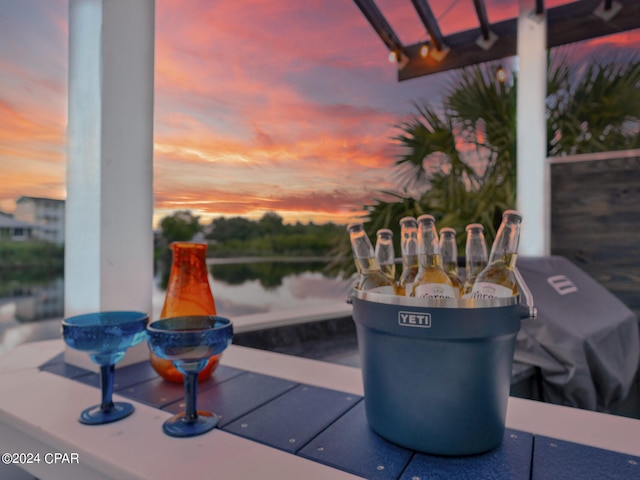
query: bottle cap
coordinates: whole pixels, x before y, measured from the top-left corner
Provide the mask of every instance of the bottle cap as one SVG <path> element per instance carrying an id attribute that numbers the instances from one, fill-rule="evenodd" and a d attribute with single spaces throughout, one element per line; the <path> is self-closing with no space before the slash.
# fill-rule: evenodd
<path id="1" fill-rule="evenodd" d="M 484 231 L 484 228 L 482 224 L 478 223 L 473 223 L 466 226 L 466 231 L 472 230 L 475 229 L 479 230 Z"/>
<path id="2" fill-rule="evenodd" d="M 505 210 L 503 213 L 503 218 L 507 216 L 514 216 L 518 218 L 520 220 L 522 220 L 522 216 L 520 212 L 516 210 Z"/>
<path id="3" fill-rule="evenodd" d="M 433 216 L 433 215 L 428 214 L 424 214 L 420 216 L 417 219 L 418 222 L 425 221 L 430 221 L 435 223 L 435 219 Z"/>

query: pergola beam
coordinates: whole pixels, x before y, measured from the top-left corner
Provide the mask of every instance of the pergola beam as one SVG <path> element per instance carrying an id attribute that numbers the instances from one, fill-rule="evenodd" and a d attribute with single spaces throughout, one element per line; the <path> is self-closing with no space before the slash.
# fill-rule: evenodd
<path id="1" fill-rule="evenodd" d="M 465 31 L 447 36 L 445 40 L 450 53 L 440 61 L 430 57 L 422 58 L 420 54 L 421 43 L 410 45 L 405 48 L 408 60 L 404 68 L 398 70 L 398 79 L 402 81 L 427 75 L 511 56 L 516 55 L 517 23 L 515 19 L 492 24 L 491 31 L 499 38 L 490 49 L 484 49 L 477 43 L 478 35 L 478 29 Z"/>
<path id="2" fill-rule="evenodd" d="M 399 38 L 373 0 L 354 0 L 354 1 L 380 38 L 390 51 L 393 52 L 405 54 L 404 48 Z"/>
<path id="3" fill-rule="evenodd" d="M 431 39 L 432 45 L 439 51 L 445 50 L 446 46 L 437 21 L 429 5 L 426 0 L 411 0 L 417 12 Z"/>
<path id="4" fill-rule="evenodd" d="M 473 0 L 479 22 L 481 38 L 478 38 L 478 29 L 472 29 L 447 36 L 443 36 L 427 0 L 411 0 L 431 39 L 432 46 L 439 52 L 446 52 L 446 55 L 430 55 L 425 57 L 420 53 L 424 46 L 424 41 L 405 47 L 373 0 L 354 0 L 364 15 L 388 49 L 398 55 L 398 77 L 400 81 L 517 55 L 517 18 L 496 23 L 491 25 L 488 20 L 484 0 Z M 640 28 L 640 0 L 583 0 L 550 9 L 545 12 L 544 0 L 535 0 L 534 13 L 540 15 L 545 13 L 547 20 L 547 47 L 549 48 Z"/>
<path id="5" fill-rule="evenodd" d="M 492 24 L 490 29 L 498 38 L 491 48 L 485 49 L 477 44 L 478 28 L 446 36 L 444 42 L 450 50 L 448 55 L 439 62 L 430 57 L 422 58 L 420 54 L 422 43 L 406 46 L 404 50 L 409 60 L 398 72 L 398 79 L 402 81 L 422 76 L 517 55 L 517 18 Z M 615 0 L 620 7 L 617 14 L 607 21 L 594 13 L 598 7 L 603 8 L 602 0 L 584 0 L 552 8 L 547 10 L 547 47 L 551 48 L 571 43 L 630 30 L 640 28 L 640 0 Z"/>
<path id="6" fill-rule="evenodd" d="M 473 0 L 474 5 L 479 23 L 483 39 L 488 41 L 490 37 L 490 28 L 484 0 Z"/>

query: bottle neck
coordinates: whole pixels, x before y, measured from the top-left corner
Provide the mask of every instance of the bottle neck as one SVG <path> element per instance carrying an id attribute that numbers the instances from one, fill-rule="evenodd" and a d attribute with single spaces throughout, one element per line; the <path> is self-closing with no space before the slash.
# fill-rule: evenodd
<path id="1" fill-rule="evenodd" d="M 468 278 L 475 278 L 487 265 L 488 261 L 487 261 L 486 257 L 483 259 L 476 260 L 472 259 L 467 259 L 465 271 Z"/>
<path id="2" fill-rule="evenodd" d="M 442 268 L 443 266 L 442 258 L 440 254 L 431 252 L 432 253 L 426 253 L 419 255 L 419 262 L 421 268 Z"/>
<path id="3" fill-rule="evenodd" d="M 418 251 L 418 232 L 417 227 L 413 226 L 411 227 L 403 226 L 401 232 L 401 254 L 404 260 L 405 258 L 410 259 L 415 258 L 417 261 Z"/>
<path id="4" fill-rule="evenodd" d="M 457 275 L 459 271 L 457 261 L 457 247 L 455 237 L 456 236 L 448 232 L 441 235 L 440 240 L 441 244 L 440 245 L 443 267 L 446 271 Z"/>
<path id="5" fill-rule="evenodd" d="M 485 268 L 488 262 L 488 255 L 484 236 L 480 233 L 469 232 L 469 235 L 465 251 L 466 263 L 466 269 L 467 275 L 474 277 Z"/>
<path id="6" fill-rule="evenodd" d="M 369 274 L 375 271 L 380 271 L 380 267 L 377 261 L 373 256 L 369 258 L 356 258 L 355 263 L 357 270 L 359 274 L 364 275 Z"/>
<path id="7" fill-rule="evenodd" d="M 417 253 L 416 254 L 410 255 L 403 255 L 402 260 L 403 269 L 404 268 L 406 268 L 419 265 L 419 259 Z"/>
<path id="8" fill-rule="evenodd" d="M 419 258 L 421 267 L 433 267 L 437 266 L 442 267 L 442 260 L 438 236 L 433 221 L 427 221 L 419 224 Z"/>
<path id="9" fill-rule="evenodd" d="M 375 255 L 379 265 L 395 265 L 395 254 L 393 244 L 391 239 L 385 238 L 379 238 L 376 244 L 375 251 Z"/>
<path id="10" fill-rule="evenodd" d="M 498 262 L 502 262 L 509 268 L 513 269 L 515 265 L 519 240 L 520 230 L 520 221 L 506 217 L 500 227 L 495 240 L 493 244 L 489 258 L 489 263 L 492 264 Z"/>
<path id="11" fill-rule="evenodd" d="M 499 263 L 502 264 L 509 269 L 512 270 L 515 268 L 517 258 L 517 254 L 513 253 L 505 253 L 499 257 L 498 255 L 490 257 L 489 264 L 491 265 Z"/>
<path id="12" fill-rule="evenodd" d="M 374 249 L 370 241 L 363 228 L 355 228 L 350 231 L 350 239 L 355 262 L 358 269 L 364 269 L 379 268 L 378 262 L 377 262 Z"/>
<path id="13" fill-rule="evenodd" d="M 459 274 L 459 268 L 457 262 L 449 261 L 444 261 L 443 259 L 443 268 L 446 272 L 451 273 L 457 275 Z"/>

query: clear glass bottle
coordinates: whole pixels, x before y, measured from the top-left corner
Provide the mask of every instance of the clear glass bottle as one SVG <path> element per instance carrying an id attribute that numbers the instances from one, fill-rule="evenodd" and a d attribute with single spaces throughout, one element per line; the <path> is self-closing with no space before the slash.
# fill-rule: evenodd
<path id="1" fill-rule="evenodd" d="M 439 243 L 443 264 L 443 268 L 451 280 L 457 298 L 460 298 L 462 293 L 463 283 L 459 275 L 458 258 L 458 254 L 456 240 L 456 230 L 450 227 L 443 227 L 439 233 Z"/>
<path id="2" fill-rule="evenodd" d="M 438 236 L 435 225 L 435 220 L 433 216 L 427 214 L 418 217 L 419 258 L 420 267 L 412 291 L 412 296 L 433 299 L 455 298 L 455 290 L 449 277 L 443 269 Z"/>
<path id="3" fill-rule="evenodd" d="M 375 255 L 374 249 L 369 238 L 366 233 L 363 223 L 351 223 L 347 227 L 350 237 L 355 264 L 358 272 L 359 277 L 356 286 L 358 289 L 391 295 L 395 294 L 395 285 L 381 270 Z"/>
<path id="4" fill-rule="evenodd" d="M 463 298 L 470 296 L 473 286 L 479 273 L 486 268 L 488 261 L 488 253 L 484 233 L 484 229 L 482 225 L 478 223 L 473 223 L 466 226 L 465 263 L 465 281 L 463 287 Z"/>
<path id="5" fill-rule="evenodd" d="M 407 296 L 411 295 L 414 281 L 419 270 L 418 247 L 418 224 L 414 217 L 407 216 L 400 219 L 401 237 L 402 271 L 398 283 L 398 294 Z"/>
<path id="6" fill-rule="evenodd" d="M 375 255 L 381 270 L 394 284 L 396 280 L 396 275 L 395 254 L 393 242 L 393 232 L 389 229 L 379 229 L 376 234 L 377 238 L 375 248 Z"/>
<path id="7" fill-rule="evenodd" d="M 472 289 L 471 298 L 490 298 L 509 297 L 518 294 L 518 286 L 514 270 L 516 262 L 522 217 L 518 211 L 508 210 L 503 213 L 503 218 L 491 250 L 487 267 L 478 275 Z"/>

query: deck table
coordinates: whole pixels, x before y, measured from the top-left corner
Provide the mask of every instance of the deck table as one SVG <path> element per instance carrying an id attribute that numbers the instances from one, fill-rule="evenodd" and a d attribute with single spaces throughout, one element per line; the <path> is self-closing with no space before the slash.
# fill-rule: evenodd
<path id="1" fill-rule="evenodd" d="M 20 465 L 26 472 L 41 479 L 171 479 L 175 478 L 266 479 L 345 479 L 354 478 L 423 480 L 430 478 L 541 478 L 640 478 L 640 420 L 615 416 L 510 397 L 508 406 L 505 439 L 500 448 L 480 456 L 451 458 L 419 454 L 388 443 L 368 429 L 364 415 L 362 382 L 360 369 L 233 345 L 224 352 L 221 363 L 212 380 L 200 386 L 198 406 L 222 415 L 219 427 L 204 435 L 185 439 L 168 437 L 161 432 L 162 421 L 181 409 L 182 387 L 162 381 L 143 364 L 116 369 L 115 400 L 125 397 L 135 405 L 135 413 L 122 421 L 100 426 L 85 426 L 76 421 L 81 410 L 98 402 L 97 375 L 62 363 L 61 354 L 64 348 L 61 339 L 24 344 L 0 358 L 0 453 L 40 453 L 40 463 Z M 78 458 L 75 463 L 54 462 L 54 453 L 67 454 L 67 459 Z"/>

